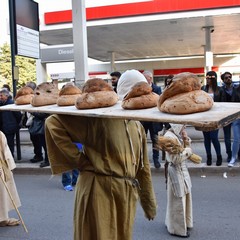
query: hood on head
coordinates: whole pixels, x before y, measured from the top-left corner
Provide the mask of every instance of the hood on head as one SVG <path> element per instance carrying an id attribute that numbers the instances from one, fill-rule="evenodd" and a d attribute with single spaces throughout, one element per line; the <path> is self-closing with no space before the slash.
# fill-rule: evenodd
<path id="1" fill-rule="evenodd" d="M 147 81 L 143 74 L 138 71 L 139 70 L 128 70 L 122 74 L 118 81 L 117 89 L 117 93 L 118 95 L 120 100 L 123 100 L 124 96 L 128 93 L 135 84 L 139 82 L 147 82 Z"/>

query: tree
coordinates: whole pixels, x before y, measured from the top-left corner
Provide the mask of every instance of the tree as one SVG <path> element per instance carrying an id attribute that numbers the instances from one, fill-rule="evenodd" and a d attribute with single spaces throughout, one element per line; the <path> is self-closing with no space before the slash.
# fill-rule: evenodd
<path id="1" fill-rule="evenodd" d="M 19 69 L 19 79 L 17 85 L 17 89 L 18 89 L 26 84 L 26 82 L 31 81 L 37 82 L 36 81 L 36 63 L 35 59 L 20 56 L 16 56 L 15 60 L 16 64 L 16 65 Z M 0 46 L 0 89 L 3 84 L 9 84 L 12 90 L 12 82 L 11 61 L 11 54 L 10 45 L 6 43 L 2 46 Z"/>

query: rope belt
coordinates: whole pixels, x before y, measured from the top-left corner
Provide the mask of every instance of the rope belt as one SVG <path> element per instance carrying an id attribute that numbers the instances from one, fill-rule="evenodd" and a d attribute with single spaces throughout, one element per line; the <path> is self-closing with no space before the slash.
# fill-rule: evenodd
<path id="1" fill-rule="evenodd" d="M 90 172 L 96 175 L 104 176 L 107 177 L 111 177 L 119 179 L 127 180 L 131 182 L 133 187 L 137 187 L 140 191 L 141 190 L 140 185 L 138 179 L 126 176 L 119 176 L 115 174 L 107 174 L 96 172 L 92 170 L 85 170 L 82 172 Z"/>

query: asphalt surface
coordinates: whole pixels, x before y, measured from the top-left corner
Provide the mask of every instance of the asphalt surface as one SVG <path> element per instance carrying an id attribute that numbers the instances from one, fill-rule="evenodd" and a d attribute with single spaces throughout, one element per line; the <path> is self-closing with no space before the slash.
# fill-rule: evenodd
<path id="1" fill-rule="evenodd" d="M 21 199 L 22 205 L 19 209 L 29 232 L 25 233 L 22 226 L 0 228 L 0 240 L 71 240 L 73 233 L 73 226 L 72 221 L 73 217 L 74 197 L 74 192 L 68 192 L 64 191 L 61 183 L 61 175 L 52 176 L 50 167 L 40 168 L 38 163 L 33 164 L 29 161 L 33 156 L 33 148 L 29 141 L 24 141 L 21 145 L 21 150 L 22 160 L 16 160 L 17 167 L 14 171 L 15 182 Z M 202 163 L 197 165 L 188 161 L 188 166 L 192 181 L 194 225 L 190 238 L 196 240 L 236 240 L 240 239 L 239 221 L 240 217 L 239 190 L 240 171 L 239 161 L 232 169 L 227 166 L 224 142 L 221 141 L 223 160 L 223 165 L 218 167 L 215 165 L 216 157 L 214 150 L 212 150 L 213 158 L 213 162 L 212 166 L 206 166 L 205 151 L 202 139 L 198 137 L 193 137 L 192 148 L 194 153 L 200 155 L 203 159 Z M 145 219 L 142 208 L 138 205 L 133 233 L 133 240 L 159 240 L 182 239 L 169 235 L 164 224 L 166 205 L 166 190 L 163 165 L 165 161 L 161 161 L 161 169 L 155 169 L 151 157 L 152 153 L 150 140 L 148 144 L 149 158 L 151 165 L 153 182 L 158 204 L 158 210 L 156 218 L 150 222 Z M 14 210 L 10 212 L 10 217 L 18 217 Z"/>
<path id="2" fill-rule="evenodd" d="M 0 240 L 73 240 L 73 222 L 74 192 L 67 192 L 63 190 L 60 176 L 56 176 L 52 177 L 46 174 L 35 175 L 31 174 L 14 174 L 15 180 L 22 204 L 19 209 L 29 233 L 25 232 L 22 226 L 0 228 Z M 191 177 L 192 182 L 193 208 L 193 214 L 194 228 L 191 230 L 189 239 L 200 240 L 240 240 L 239 222 L 240 218 L 240 209 L 239 198 L 240 194 L 239 185 L 240 178 L 239 174 L 228 174 L 226 178 L 217 173 L 206 173 L 204 177 L 193 174 Z M 166 190 L 164 174 L 160 172 L 154 172 L 152 175 L 153 183 L 158 205 L 157 216 L 153 221 L 149 221 L 144 217 L 144 213 L 139 203 L 137 209 L 132 240 L 179 240 L 183 238 L 174 237 L 168 234 L 164 223 L 166 211 Z M 10 217 L 17 217 L 16 211 L 10 211 Z"/>

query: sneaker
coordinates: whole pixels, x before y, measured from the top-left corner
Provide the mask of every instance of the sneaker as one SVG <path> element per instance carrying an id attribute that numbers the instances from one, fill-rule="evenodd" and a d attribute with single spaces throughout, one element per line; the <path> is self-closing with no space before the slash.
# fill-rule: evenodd
<path id="1" fill-rule="evenodd" d="M 64 187 L 64 190 L 67 191 L 73 191 L 73 189 L 71 185 L 68 185 Z"/>
<path id="2" fill-rule="evenodd" d="M 235 162 L 235 160 L 233 159 L 228 163 L 228 167 L 233 167 Z"/>
<path id="3" fill-rule="evenodd" d="M 226 161 L 229 163 L 231 161 L 231 157 L 227 157 Z"/>

